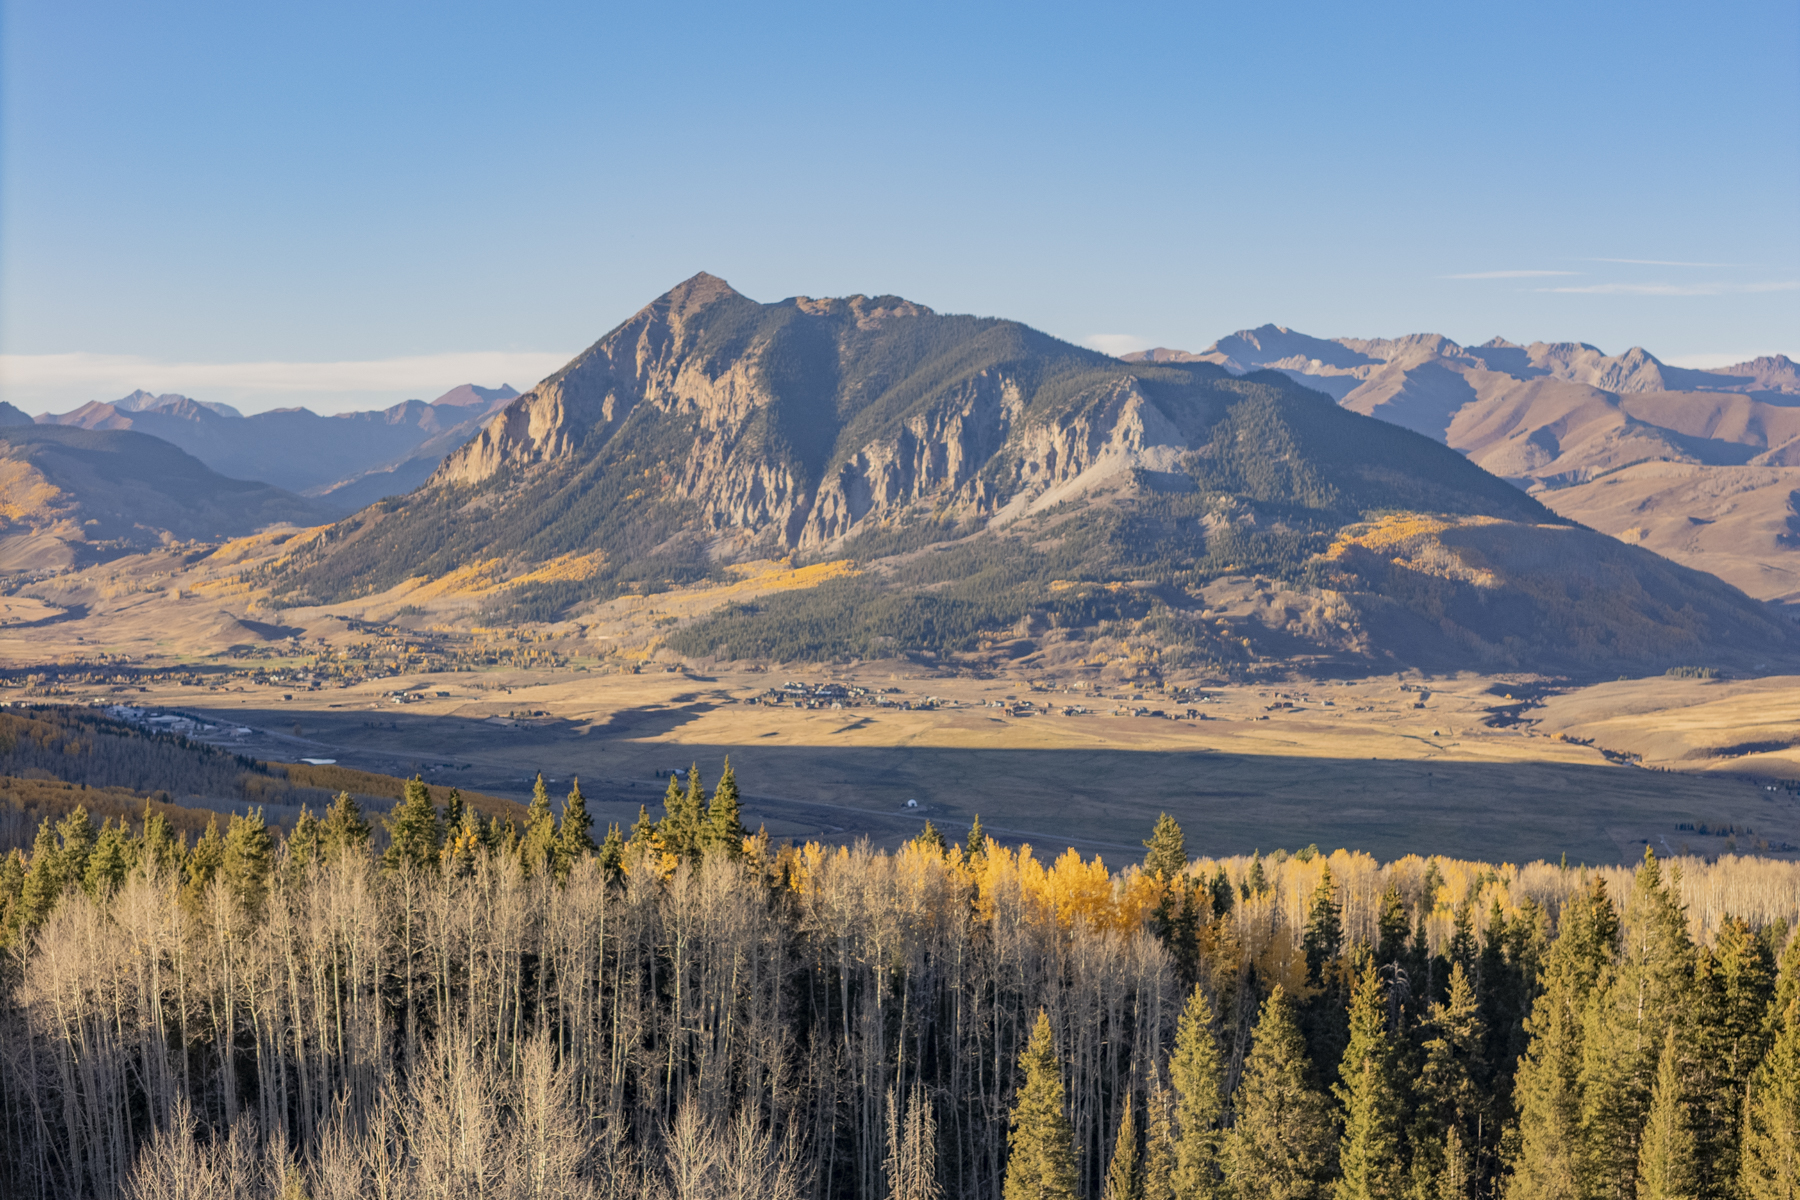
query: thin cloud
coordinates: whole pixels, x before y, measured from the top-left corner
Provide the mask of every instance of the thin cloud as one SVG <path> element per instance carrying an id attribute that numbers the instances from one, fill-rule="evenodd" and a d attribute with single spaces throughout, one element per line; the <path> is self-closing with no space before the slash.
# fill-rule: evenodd
<path id="1" fill-rule="evenodd" d="M 1626 258 L 1591 258 L 1584 261 L 1622 264 L 1701 268 L 1723 268 L 1737 266 L 1737 264 L 1702 262 L 1692 262 L 1661 260 L 1646 260 Z"/>
<path id="2" fill-rule="evenodd" d="M 1480 280 L 1534 278 L 1578 275 L 1581 272 L 1558 270 L 1525 269 L 1527 270 L 1507 270 L 1454 274 L 1440 277 L 1451 280 Z"/>
<path id="3" fill-rule="evenodd" d="M 492 387 L 504 382 L 524 390 L 563 365 L 569 355 L 543 352 L 477 351 L 359 361 L 317 362 L 270 361 L 237 363 L 163 361 L 139 356 L 84 353 L 33 355 L 0 355 L 0 397 L 27 411 L 59 411 L 93 400 L 113 400 L 141 387 L 155 393 L 176 392 L 204 400 L 227 402 L 247 411 L 303 403 L 327 412 L 360 406 L 383 406 L 411 398 L 428 399 L 469 381 Z"/>
<path id="4" fill-rule="evenodd" d="M 1679 297 L 1684 296 L 1713 296 L 1731 294 L 1751 294 L 1788 291 L 1800 289 L 1800 282 L 1782 281 L 1744 284 L 1720 283 L 1687 284 L 1651 283 L 1611 283 L 1534 289 L 1542 293 Z"/>
<path id="5" fill-rule="evenodd" d="M 1110 355 L 1117 356 L 1150 348 L 1150 341 L 1136 335 L 1124 334 L 1092 334 L 1082 340 L 1084 345 Z"/>

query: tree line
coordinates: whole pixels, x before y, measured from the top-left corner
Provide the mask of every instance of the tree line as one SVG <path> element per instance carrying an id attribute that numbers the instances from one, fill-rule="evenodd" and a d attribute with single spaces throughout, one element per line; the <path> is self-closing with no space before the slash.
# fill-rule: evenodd
<path id="1" fill-rule="evenodd" d="M 1800 865 L 1752 858 L 1645 860 L 1635 869 L 1474 863 L 1412 856 L 1386 865 L 1347 850 L 1195 859 L 1168 816 L 1151 832 L 1144 862 L 1116 872 L 1071 850 L 1048 862 L 971 830 L 956 844 L 931 827 L 899 850 L 778 844 L 742 828 L 730 764 L 709 790 L 696 769 L 670 781 L 661 815 L 597 836 L 577 782 L 557 811 L 540 779 L 523 822 L 483 814 L 416 781 L 378 831 L 347 793 L 282 836 L 251 810 L 189 842 L 151 810 L 136 824 L 68 815 L 0 865 L 0 1194 L 24 1197 L 460 1197 L 1175 1198 L 1793 1197 L 1800 1168 Z"/>

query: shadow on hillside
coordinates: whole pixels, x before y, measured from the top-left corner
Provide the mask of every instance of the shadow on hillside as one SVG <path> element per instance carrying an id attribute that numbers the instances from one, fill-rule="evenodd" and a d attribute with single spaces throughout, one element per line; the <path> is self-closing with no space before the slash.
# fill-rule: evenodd
<path id="1" fill-rule="evenodd" d="M 1800 845 L 1800 802 L 1746 779 L 1649 771 L 1630 766 L 1235 755 L 1206 751 L 1048 750 L 792 745 L 780 738 L 725 745 L 662 740 L 693 714 L 680 708 L 633 710 L 594 729 L 559 721 L 509 727 L 487 721 L 389 711 L 295 712 L 239 710 L 230 717 L 259 731 L 239 751 L 275 761 L 328 756 L 349 767 L 425 779 L 526 802 L 540 770 L 559 802 L 577 776 L 601 831 L 609 821 L 629 826 L 642 804 L 658 817 L 668 774 L 696 762 L 710 788 L 729 754 L 745 796 L 746 823 L 785 838 L 898 845 L 931 820 L 952 840 L 962 839 L 976 813 L 990 833 L 1009 843 L 1031 842 L 1047 853 L 1072 845 L 1115 863 L 1137 857 L 1159 812 L 1168 811 L 1183 824 L 1191 855 L 1215 855 L 1306 846 L 1363 848 L 1385 859 L 1415 853 L 1510 861 L 1620 862 L 1639 858 L 1647 841 L 1660 853 L 1719 854 L 1725 841 L 1678 830 L 1682 823 L 1751 828 L 1739 851 L 1756 850 L 1755 839 Z M 281 733 L 299 718 L 303 734 Z"/>

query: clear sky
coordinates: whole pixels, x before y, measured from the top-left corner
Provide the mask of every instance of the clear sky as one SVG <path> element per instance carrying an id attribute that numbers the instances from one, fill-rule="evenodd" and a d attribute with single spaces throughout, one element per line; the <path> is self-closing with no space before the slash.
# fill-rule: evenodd
<path id="1" fill-rule="evenodd" d="M 1157 344 L 1196 349 L 1233 330 L 1272 321 L 1324 336 L 1441 332 L 1459 340 L 1581 340 L 1616 354 L 1634 344 L 1693 366 L 1800 348 L 1800 3 L 1112 5 L 395 3 L 0 0 L 0 395 L 35 413 L 144 387 L 259 408 L 300 402 L 326 411 L 433 394 L 463 380 L 525 387 L 681 278 L 708 269 L 754 298 L 892 292 L 941 309 L 1013 317 L 1071 340 L 1116 349 Z"/>

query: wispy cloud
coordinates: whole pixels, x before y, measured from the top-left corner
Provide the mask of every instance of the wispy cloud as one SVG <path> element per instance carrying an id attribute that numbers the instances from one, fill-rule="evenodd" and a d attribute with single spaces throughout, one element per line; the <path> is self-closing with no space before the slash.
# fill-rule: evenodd
<path id="1" fill-rule="evenodd" d="M 1534 278 L 1578 275 L 1580 272 L 1560 270 L 1536 269 L 1521 269 L 1466 273 L 1448 275 L 1440 278 L 1455 280 L 1481 280 Z"/>
<path id="2" fill-rule="evenodd" d="M 1659 260 L 1646 260 L 1627 258 L 1609 258 L 1595 257 L 1584 261 L 1636 265 L 1643 265 L 1700 268 L 1718 268 L 1731 267 L 1738 264 L 1707 262 L 1694 262 Z"/>
<path id="3" fill-rule="evenodd" d="M 1540 292 L 1570 294 L 1656 296 L 1672 297 L 1681 296 L 1707 296 L 1780 292 L 1800 289 L 1800 282 L 1792 281 L 1736 284 L 1719 282 L 1690 284 L 1650 283 L 1610 283 L 1576 286 L 1567 286 L 1535 289 Z"/>
<path id="4" fill-rule="evenodd" d="M 1090 335 L 1082 340 L 1084 345 L 1107 354 L 1117 356 L 1150 348 L 1150 341 L 1136 335 L 1124 334 L 1103 334 Z"/>
<path id="5" fill-rule="evenodd" d="M 227 402 L 247 411 L 302 404 L 326 412 L 390 404 L 409 398 L 429 399 L 465 382 L 494 386 L 504 382 L 524 390 L 567 362 L 568 354 L 542 352 L 476 351 L 361 361 L 313 362 L 268 361 L 231 363 L 166 361 L 139 356 L 80 353 L 36 355 L 0 355 L 0 397 L 27 411 L 62 410 L 93 400 L 112 400 L 140 387 L 157 393 L 176 392 L 203 400 Z"/>

